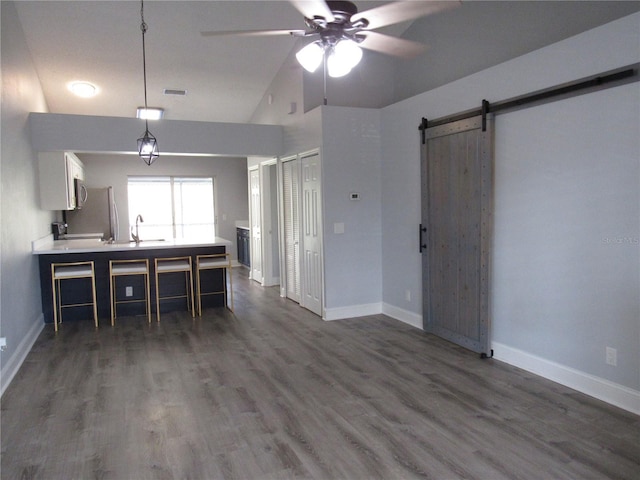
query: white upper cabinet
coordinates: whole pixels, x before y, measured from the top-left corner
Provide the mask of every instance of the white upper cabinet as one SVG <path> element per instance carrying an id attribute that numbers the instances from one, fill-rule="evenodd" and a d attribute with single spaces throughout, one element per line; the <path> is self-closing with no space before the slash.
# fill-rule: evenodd
<path id="1" fill-rule="evenodd" d="M 39 155 L 39 168 L 40 200 L 41 208 L 45 210 L 72 210 L 76 208 L 76 197 L 75 180 L 84 180 L 84 167 L 82 163 L 74 153 L 70 152 L 41 152 Z"/>

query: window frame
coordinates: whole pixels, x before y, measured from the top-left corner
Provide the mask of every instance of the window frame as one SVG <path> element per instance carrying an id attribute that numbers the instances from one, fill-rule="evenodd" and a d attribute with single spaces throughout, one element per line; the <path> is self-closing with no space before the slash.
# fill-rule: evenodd
<path id="1" fill-rule="evenodd" d="M 189 237 L 182 236 L 178 237 L 177 235 L 179 227 L 176 223 L 177 216 L 176 193 L 176 184 L 187 184 L 189 180 L 196 182 L 199 180 L 209 180 L 211 185 L 211 197 L 213 218 L 211 223 L 208 222 L 204 225 L 211 225 L 213 229 L 213 238 L 217 237 L 218 221 L 217 223 L 218 216 L 216 212 L 217 199 L 216 184 L 216 175 L 129 175 L 127 178 L 127 209 L 129 216 L 129 229 L 135 224 L 134 218 L 132 215 L 130 204 L 129 191 L 130 185 L 138 182 L 142 183 L 155 181 L 168 185 L 171 197 L 170 199 L 171 211 L 171 228 L 172 240 L 181 240 Z M 191 225 L 182 223 L 182 230 L 184 230 L 184 225 Z M 180 180 L 187 180 L 184 183 Z"/>

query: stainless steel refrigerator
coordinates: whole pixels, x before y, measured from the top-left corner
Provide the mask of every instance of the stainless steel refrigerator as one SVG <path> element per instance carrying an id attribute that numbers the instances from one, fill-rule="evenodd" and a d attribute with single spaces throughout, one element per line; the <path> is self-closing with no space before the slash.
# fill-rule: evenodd
<path id="1" fill-rule="evenodd" d="M 104 188 L 87 188 L 87 198 L 82 208 L 66 212 L 66 221 L 68 225 L 67 233 L 69 236 L 86 235 L 101 233 L 104 240 L 118 240 L 119 223 L 118 218 L 118 212 L 114 198 L 113 187 L 108 187 Z"/>

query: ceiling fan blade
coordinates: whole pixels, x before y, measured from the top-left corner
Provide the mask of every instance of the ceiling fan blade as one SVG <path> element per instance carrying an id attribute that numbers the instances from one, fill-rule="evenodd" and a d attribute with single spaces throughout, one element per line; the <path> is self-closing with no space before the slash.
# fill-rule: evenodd
<path id="1" fill-rule="evenodd" d="M 421 43 L 400 38 L 390 36 L 376 32 L 368 31 L 363 31 L 358 33 L 357 37 L 365 37 L 359 45 L 363 48 L 406 59 L 411 59 L 425 52 L 428 47 Z"/>
<path id="2" fill-rule="evenodd" d="M 461 4 L 461 0 L 449 1 L 407 0 L 389 3 L 354 15 L 350 19 L 353 24 L 359 19 L 365 18 L 368 22 L 367 30 L 380 28 L 385 26 L 419 18 L 425 16 L 437 13 L 457 7 Z"/>
<path id="3" fill-rule="evenodd" d="M 298 37 L 299 36 L 305 36 L 306 32 L 303 30 L 246 30 L 242 31 L 200 31 L 201 36 L 205 37 L 228 36 L 242 36 L 246 37 L 257 36 L 267 36 L 290 35 Z"/>
<path id="4" fill-rule="evenodd" d="M 328 22 L 332 22 L 335 18 L 327 4 L 324 0 L 289 0 L 292 5 L 306 18 L 323 17 Z"/>

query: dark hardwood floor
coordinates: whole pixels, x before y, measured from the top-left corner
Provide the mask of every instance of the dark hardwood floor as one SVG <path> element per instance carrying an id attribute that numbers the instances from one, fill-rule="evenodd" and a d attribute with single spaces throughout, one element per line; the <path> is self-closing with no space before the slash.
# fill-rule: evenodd
<path id="1" fill-rule="evenodd" d="M 476 355 L 382 315 L 326 323 L 289 300 L 279 298 L 277 288 L 261 288 L 235 270 L 235 315 L 222 308 L 206 310 L 201 319 L 186 313 L 163 314 L 161 323 L 149 326 L 144 317 L 119 318 L 113 329 L 105 318 L 97 331 L 91 321 L 63 323 L 57 336 L 48 324 L 1 401 L 1 475 L 3 479 L 376 479 L 640 479 L 640 417 L 494 360 L 480 360 Z"/>

